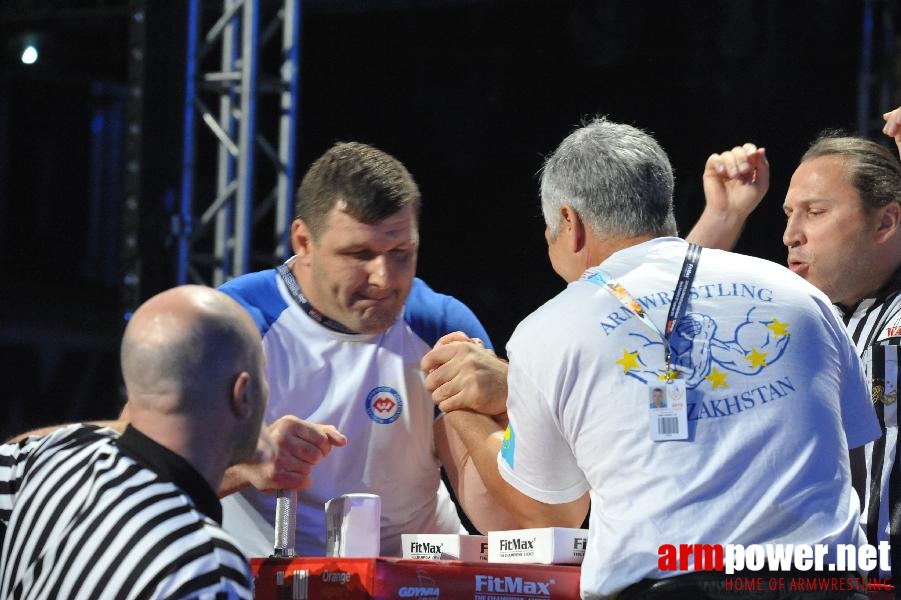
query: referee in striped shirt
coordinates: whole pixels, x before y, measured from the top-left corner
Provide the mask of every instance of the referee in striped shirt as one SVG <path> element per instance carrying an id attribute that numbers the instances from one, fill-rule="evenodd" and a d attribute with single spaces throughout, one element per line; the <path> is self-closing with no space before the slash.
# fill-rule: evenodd
<path id="1" fill-rule="evenodd" d="M 250 572 L 246 559 L 220 526 L 222 508 L 215 492 L 228 465 L 252 459 L 257 449 L 268 391 L 263 375 L 263 354 L 258 332 L 246 312 L 225 294 L 200 286 L 181 286 L 154 296 L 135 312 L 125 331 L 121 348 L 122 371 L 128 394 L 127 423 L 83 424 L 43 429 L 0 446 L 0 598 L 42 599 L 73 598 L 251 598 Z"/>
<path id="2" fill-rule="evenodd" d="M 898 455 L 898 392 L 901 385 L 901 162 L 886 148 L 863 138 L 835 133 L 822 134 L 803 156 L 791 180 L 783 206 L 787 219 L 783 240 L 788 249 L 788 266 L 827 294 L 847 327 L 870 379 L 873 405 L 882 429 L 882 436 L 866 447 L 866 494 L 862 501 L 862 523 L 871 546 L 886 541 L 890 544 L 891 571 L 874 570 L 869 576 L 892 580 L 896 590 L 901 583 L 901 459 Z M 756 207 L 768 188 L 769 169 L 764 150 L 749 143 L 709 157 L 704 171 L 705 211 L 687 239 L 710 247 L 731 248 L 736 242 L 747 215 Z M 883 115 L 886 122 L 883 132 L 893 138 L 901 154 L 901 107 Z"/>

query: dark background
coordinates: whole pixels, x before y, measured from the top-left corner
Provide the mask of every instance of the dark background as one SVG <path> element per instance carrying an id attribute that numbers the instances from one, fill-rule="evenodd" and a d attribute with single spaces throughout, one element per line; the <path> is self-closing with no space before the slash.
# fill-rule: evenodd
<path id="1" fill-rule="evenodd" d="M 501 351 L 517 322 L 564 286 L 547 263 L 535 176 L 544 158 L 583 117 L 600 114 L 650 130 L 669 153 L 676 171 L 677 220 L 686 234 L 704 206 L 700 178 L 706 155 L 749 140 L 766 147 L 772 167 L 771 191 L 748 224 L 737 250 L 783 262 L 781 203 L 790 174 L 808 142 L 825 126 L 855 129 L 864 1 L 816 0 L 747 2 L 731 0 L 655 2 L 650 0 L 570 1 L 318 1 L 303 3 L 298 152 L 300 173 L 335 140 L 360 140 L 397 155 L 412 171 L 424 195 L 418 274 L 439 291 L 455 295 L 475 309 Z M 0 11 L 0 256 L 0 437 L 49 422 L 115 416 L 120 406 L 117 347 L 122 325 L 119 250 L 125 87 L 128 77 L 128 4 L 124 1 L 78 2 L 10 0 Z M 175 283 L 175 256 L 170 224 L 180 185 L 185 18 L 183 3 L 158 1 L 148 7 L 141 205 L 142 300 Z M 42 55 L 37 65 L 25 66 L 17 60 L 25 37 L 37 36 Z"/>

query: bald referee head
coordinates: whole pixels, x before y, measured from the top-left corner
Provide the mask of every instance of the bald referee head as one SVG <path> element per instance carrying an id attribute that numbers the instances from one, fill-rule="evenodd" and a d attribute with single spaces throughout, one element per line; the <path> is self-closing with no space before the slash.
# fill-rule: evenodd
<path id="1" fill-rule="evenodd" d="M 258 446 L 262 419 L 268 396 L 268 387 L 263 376 L 264 361 L 260 336 L 248 313 L 225 294 L 204 286 L 186 285 L 165 291 L 149 299 L 132 316 L 124 334 L 121 349 L 121 366 L 127 393 L 127 418 L 136 429 L 188 460 L 217 490 L 226 466 L 251 459 Z"/>
<path id="2" fill-rule="evenodd" d="M 152 297 L 134 313 L 122 338 L 121 363 L 129 400 L 118 422 L 72 424 L 36 430 L 0 446 L 0 483 L 0 598 L 26 597 L 251 598 L 251 575 L 246 558 L 221 527 L 222 508 L 216 494 L 227 466 L 250 459 L 258 446 L 268 393 L 261 340 L 248 313 L 225 294 L 203 286 L 179 286 Z"/>

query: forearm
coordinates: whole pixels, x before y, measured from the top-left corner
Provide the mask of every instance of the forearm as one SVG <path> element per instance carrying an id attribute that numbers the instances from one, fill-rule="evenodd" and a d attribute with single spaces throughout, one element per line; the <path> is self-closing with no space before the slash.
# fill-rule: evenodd
<path id="1" fill-rule="evenodd" d="M 510 515 L 510 522 L 521 528 L 554 526 L 579 527 L 587 513 L 588 505 L 587 495 L 573 502 L 560 504 L 547 504 L 530 498 L 506 482 L 498 470 L 497 457 L 503 443 L 504 429 L 490 417 L 459 409 L 445 415 L 445 419 L 451 424 L 468 450 L 469 456 L 485 486 L 495 499 Z"/>
<path id="2" fill-rule="evenodd" d="M 447 422 L 446 416 L 442 416 L 436 424 L 435 431 L 435 438 L 440 460 L 445 469 L 457 499 L 469 520 L 481 533 L 518 528 L 518 522 L 504 509 L 485 484 L 466 446 L 461 439 L 454 427 Z"/>
<path id="3" fill-rule="evenodd" d="M 695 225 L 686 237 L 686 240 L 704 247 L 726 250 L 732 250 L 739 239 L 748 215 L 740 214 L 730 211 L 721 211 L 707 207 Z"/>
<path id="4" fill-rule="evenodd" d="M 240 464 L 234 465 L 227 468 L 224 474 L 217 493 L 220 498 L 222 498 L 239 491 L 251 484 L 246 471 L 247 465 Z"/>
<path id="5" fill-rule="evenodd" d="M 444 418 L 453 428 L 466 450 L 469 462 L 474 465 L 486 487 L 492 495 L 500 499 L 510 486 L 500 476 L 496 463 L 497 455 L 501 448 L 503 441 L 504 429 L 491 417 L 465 410 L 458 410 L 445 414 Z"/>

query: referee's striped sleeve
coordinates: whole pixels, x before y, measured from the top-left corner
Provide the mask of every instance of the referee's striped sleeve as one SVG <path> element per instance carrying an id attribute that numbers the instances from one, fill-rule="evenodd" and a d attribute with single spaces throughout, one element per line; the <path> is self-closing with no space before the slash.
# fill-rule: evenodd
<path id="1" fill-rule="evenodd" d="M 0 464 L 6 484 L 0 489 L 0 512 L 3 530 L 3 551 L 0 557 L 0 598 L 44 599 L 67 598 L 199 598 L 252 598 L 248 561 L 218 524 L 199 511 L 184 490 L 134 461 L 111 441 L 117 434 L 109 430 L 78 426 L 59 431 L 45 438 L 31 438 L 20 443 L 0 446 Z"/>

